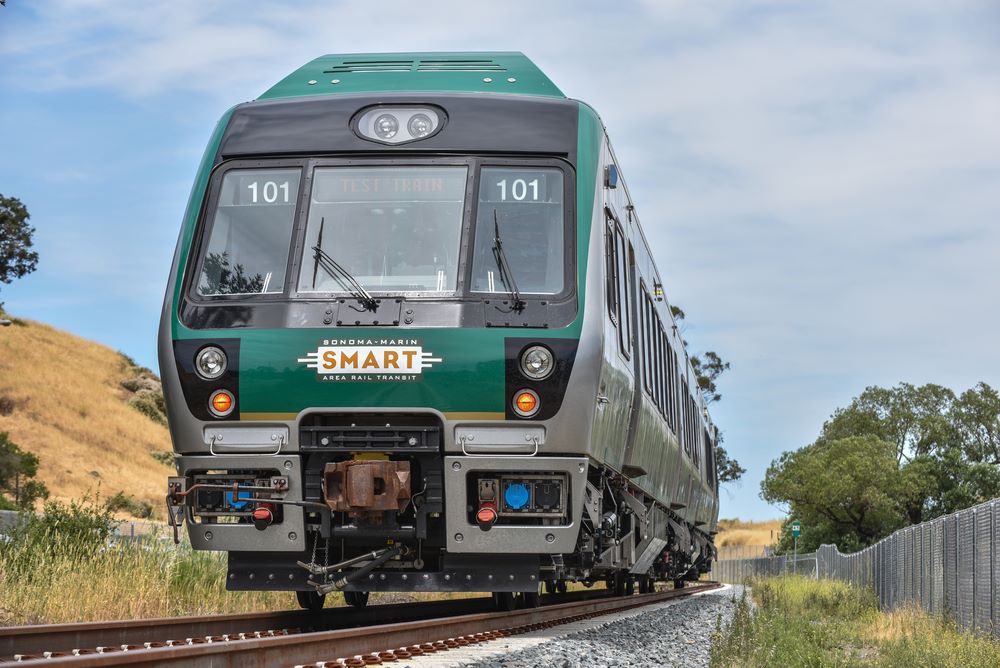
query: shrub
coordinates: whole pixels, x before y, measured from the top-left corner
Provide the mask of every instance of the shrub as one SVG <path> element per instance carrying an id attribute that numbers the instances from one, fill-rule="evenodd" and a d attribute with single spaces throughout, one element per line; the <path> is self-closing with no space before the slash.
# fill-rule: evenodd
<path id="1" fill-rule="evenodd" d="M 153 507 L 148 502 L 136 499 L 122 491 L 118 491 L 117 493 L 108 499 L 105 505 L 108 511 L 113 512 L 123 511 L 132 514 L 133 516 L 146 519 L 151 517 L 153 513 Z"/>
<path id="2" fill-rule="evenodd" d="M 148 390 L 141 390 L 130 398 L 128 404 L 158 424 L 166 425 L 166 418 L 162 408 L 163 404 L 163 400 L 162 393 L 156 394 Z"/>

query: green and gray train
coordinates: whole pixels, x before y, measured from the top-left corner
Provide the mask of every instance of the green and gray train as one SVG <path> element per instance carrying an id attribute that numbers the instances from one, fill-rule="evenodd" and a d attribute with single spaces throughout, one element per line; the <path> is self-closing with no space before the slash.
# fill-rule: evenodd
<path id="1" fill-rule="evenodd" d="M 187 206 L 163 308 L 158 350 L 177 471 L 168 484 L 167 504 L 174 528 L 185 522 L 194 549 L 228 551 L 227 587 L 232 590 L 294 590 L 303 606 L 317 608 L 328 592 L 343 591 L 349 604 L 364 605 L 371 591 L 487 591 L 501 607 L 535 603 L 541 586 L 558 592 L 570 581 L 605 582 L 618 592 L 649 591 L 657 580 L 682 585 L 710 568 L 719 509 L 714 451 L 718 433 L 709 418 L 634 206 L 600 117 L 590 106 L 567 97 L 520 52 L 325 55 L 301 67 L 259 97 L 227 111 L 211 136 Z"/>

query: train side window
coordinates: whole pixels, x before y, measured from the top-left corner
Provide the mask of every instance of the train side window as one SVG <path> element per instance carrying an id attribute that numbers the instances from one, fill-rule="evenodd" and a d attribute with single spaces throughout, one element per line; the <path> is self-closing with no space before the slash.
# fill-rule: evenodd
<path id="1" fill-rule="evenodd" d="M 676 430 L 676 424 L 674 420 L 674 413 L 673 409 L 675 398 L 675 390 L 674 386 L 675 376 L 675 356 L 670 345 L 669 340 L 665 338 L 664 344 L 665 348 L 667 365 L 666 390 L 667 390 L 666 412 L 666 418 L 670 427 Z"/>
<path id="2" fill-rule="evenodd" d="M 653 320 L 655 312 L 652 306 L 652 301 L 644 284 L 642 287 L 642 309 L 644 314 L 643 331 L 644 358 L 643 363 L 643 371 L 644 387 L 649 397 L 653 397 L 653 368 L 654 360 L 652 331 L 653 333 Z"/>
<path id="3" fill-rule="evenodd" d="M 280 294 L 284 291 L 286 269 L 299 192 L 300 168 L 287 169 L 234 169 L 225 173 L 201 262 L 196 292 L 205 298 L 226 295 Z"/>
<path id="4" fill-rule="evenodd" d="M 669 351 L 666 342 L 666 336 L 661 322 L 660 324 L 657 339 L 659 351 L 660 377 L 660 413 L 666 420 L 669 403 L 668 399 L 669 395 L 668 390 L 669 379 L 668 372 L 668 356 Z"/>
<path id="5" fill-rule="evenodd" d="M 711 439 L 707 430 L 703 430 L 703 436 L 706 465 L 706 479 L 713 490 L 717 486 L 714 454 Z"/>
<path id="6" fill-rule="evenodd" d="M 697 427 L 699 420 L 697 403 L 696 405 L 692 400 L 693 425 L 692 434 L 693 438 L 692 449 L 692 453 L 695 466 L 700 468 L 701 458 L 700 431 Z"/>
<path id="7" fill-rule="evenodd" d="M 631 328 L 629 287 L 630 283 L 629 256 L 627 243 L 622 228 L 615 219 L 614 226 L 616 271 L 615 270 L 616 282 L 615 289 L 617 293 L 618 329 L 619 350 L 627 360 L 631 357 Z"/>
<path id="8" fill-rule="evenodd" d="M 613 324 L 617 327 L 620 321 L 619 314 L 618 292 L 617 288 L 618 280 L 617 274 L 618 268 L 617 249 L 613 219 L 608 218 L 605 233 L 606 285 L 606 290 L 608 309 L 608 314 Z"/>
<path id="9" fill-rule="evenodd" d="M 682 439 L 685 452 L 690 455 L 690 446 L 691 448 L 689 433 L 689 405 L 686 399 L 688 395 L 688 388 L 686 379 L 682 379 L 681 383 L 682 395 L 682 418 L 681 422 L 682 426 Z"/>
<path id="10" fill-rule="evenodd" d="M 679 403 L 680 399 L 679 384 L 679 366 L 676 351 L 672 351 L 672 356 L 673 370 L 671 376 L 671 382 L 673 389 L 673 400 L 671 408 L 673 416 L 673 426 L 677 434 L 680 428 L 680 418 Z"/>

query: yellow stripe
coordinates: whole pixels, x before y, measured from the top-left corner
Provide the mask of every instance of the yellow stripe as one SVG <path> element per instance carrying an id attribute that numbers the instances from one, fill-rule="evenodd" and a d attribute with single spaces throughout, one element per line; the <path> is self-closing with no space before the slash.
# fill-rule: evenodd
<path id="1" fill-rule="evenodd" d="M 451 420 L 504 420 L 506 415 L 502 412 L 444 412 L 445 417 Z"/>
<path id="2" fill-rule="evenodd" d="M 447 419 L 455 421 L 463 420 L 464 421 L 472 420 L 487 421 L 504 420 L 506 415 L 502 412 L 446 412 L 444 414 Z M 296 419 L 298 413 L 268 412 L 240 412 L 240 419 L 247 421 L 288 421 Z"/>
<path id="3" fill-rule="evenodd" d="M 240 420 L 253 421 L 286 421 L 293 420 L 297 417 L 297 413 L 282 413 L 276 412 L 272 413 L 266 412 L 240 412 Z"/>

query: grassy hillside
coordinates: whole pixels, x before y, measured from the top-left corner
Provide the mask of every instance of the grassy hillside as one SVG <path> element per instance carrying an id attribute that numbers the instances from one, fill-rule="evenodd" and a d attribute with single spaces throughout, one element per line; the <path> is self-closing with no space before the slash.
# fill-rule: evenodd
<path id="1" fill-rule="evenodd" d="M 16 320 L 14 325 L 0 328 L 0 432 L 8 432 L 16 445 L 40 457 L 39 479 L 47 485 L 53 499 L 65 501 L 99 493 L 103 500 L 119 492 L 151 505 L 156 517 L 162 517 L 166 478 L 173 470 L 166 453 L 170 451 L 169 436 L 155 399 L 158 383 L 150 371 L 135 366 L 127 357 L 104 346 L 33 321 Z"/>
<path id="2" fill-rule="evenodd" d="M 719 533 L 716 538 L 716 545 L 719 551 L 719 559 L 752 557 L 760 555 L 765 547 L 775 544 L 780 537 L 781 526 L 782 520 L 772 520 L 760 522 L 747 522 L 736 519 L 720 519 L 719 524 Z"/>

